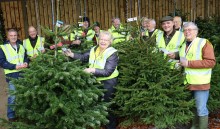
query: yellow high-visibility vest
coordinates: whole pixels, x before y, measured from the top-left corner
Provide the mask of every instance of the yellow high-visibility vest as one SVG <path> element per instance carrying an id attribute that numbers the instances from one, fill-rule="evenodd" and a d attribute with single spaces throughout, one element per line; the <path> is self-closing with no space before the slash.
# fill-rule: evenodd
<path id="1" fill-rule="evenodd" d="M 90 50 L 89 63 L 89 67 L 92 68 L 104 69 L 106 62 L 106 61 L 111 55 L 117 51 L 117 50 L 112 47 L 107 48 L 100 56 L 96 57 L 95 51 L 95 47 L 94 47 Z M 119 73 L 117 69 L 117 66 L 116 68 L 112 74 L 110 76 L 106 77 L 97 77 L 97 80 L 101 81 L 102 80 L 108 80 L 116 77 L 120 74 Z"/>
<path id="2" fill-rule="evenodd" d="M 113 26 L 109 29 L 107 30 L 112 34 L 113 38 L 113 43 L 111 44 L 114 44 L 125 41 L 126 39 L 126 32 L 121 32 L 121 33 L 114 31 L 116 30 L 114 26 L 112 25 Z M 119 28 L 120 31 L 120 29 L 124 29 L 121 25 Z"/>
<path id="3" fill-rule="evenodd" d="M 163 36 L 164 34 L 163 30 L 162 32 L 161 30 L 156 38 L 156 45 L 159 49 L 164 48 L 170 52 L 177 52 L 181 49 L 180 48 L 184 42 L 185 38 L 183 33 L 179 31 L 176 31 L 172 38 L 166 46 L 166 44 Z M 175 65 L 177 61 L 178 60 L 170 59 L 169 62 L 171 63 L 170 68 L 173 69 L 174 69 Z M 165 59 L 166 57 L 168 55 L 165 55 Z"/>
<path id="4" fill-rule="evenodd" d="M 185 85 L 186 83 L 191 84 L 206 84 L 210 83 L 211 79 L 212 68 L 197 68 L 199 69 L 191 68 L 187 68 L 186 66 L 185 71 L 186 74 Z M 185 57 L 188 61 L 195 60 L 202 60 L 202 50 L 207 41 L 206 39 L 200 38 L 195 38 L 190 45 L 186 51 L 186 43 L 184 43 L 180 50 L 180 57 Z"/>
<path id="5" fill-rule="evenodd" d="M 15 50 L 14 49 L 11 45 L 12 44 L 4 44 L 6 45 L 1 45 L 1 47 L 6 57 L 6 59 L 9 63 L 19 65 L 19 64 L 23 64 L 24 62 L 24 60 L 25 50 L 23 46 L 19 44 L 19 50 L 18 52 Z M 14 73 L 14 72 L 18 72 L 21 70 L 14 70 L 4 69 L 5 74 Z"/>
<path id="6" fill-rule="evenodd" d="M 44 51 L 44 43 L 45 39 L 42 37 L 38 37 L 37 40 L 35 47 L 33 48 L 29 39 L 30 38 L 28 38 L 24 40 L 23 41 L 23 45 L 27 52 L 27 54 L 29 57 L 33 57 L 34 55 L 38 55 L 40 51 L 41 52 L 43 49 Z"/>
<path id="7" fill-rule="evenodd" d="M 74 41 L 76 36 L 77 36 L 81 37 L 83 32 L 82 30 L 77 31 L 76 29 L 74 32 L 75 33 L 70 33 L 70 41 Z M 88 30 L 86 38 L 87 41 L 92 41 L 93 38 L 95 34 L 95 31 L 91 29 L 89 30 Z"/>
<path id="8" fill-rule="evenodd" d="M 157 44 L 157 47 L 160 48 L 164 48 L 169 51 L 172 52 L 174 52 L 179 51 L 179 50 L 185 39 L 184 34 L 181 32 L 180 31 L 176 31 L 174 35 L 170 41 L 166 46 L 165 42 L 164 37 L 163 38 L 164 32 L 162 31 L 160 31 L 156 40 Z"/>

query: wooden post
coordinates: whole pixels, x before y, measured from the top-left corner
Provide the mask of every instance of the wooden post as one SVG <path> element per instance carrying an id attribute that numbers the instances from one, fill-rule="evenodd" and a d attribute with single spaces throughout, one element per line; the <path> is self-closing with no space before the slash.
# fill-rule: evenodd
<path id="1" fill-rule="evenodd" d="M 27 13 L 26 4 L 26 0 L 22 0 L 22 10 L 23 16 L 24 26 L 25 36 L 23 37 L 27 37 L 28 33 L 28 20 Z"/>
<path id="2" fill-rule="evenodd" d="M 7 97 L 8 99 L 7 94 L 7 89 L 8 85 L 5 78 L 4 69 L 0 67 L 0 118 L 7 119 Z M 0 129 L 5 129 L 4 127 L 0 127 Z"/>
<path id="3" fill-rule="evenodd" d="M 38 35 L 41 35 L 40 26 L 39 12 L 38 1 L 39 0 L 35 0 L 35 9 L 36 17 L 37 21 L 36 19 L 37 23 L 37 27 Z"/>

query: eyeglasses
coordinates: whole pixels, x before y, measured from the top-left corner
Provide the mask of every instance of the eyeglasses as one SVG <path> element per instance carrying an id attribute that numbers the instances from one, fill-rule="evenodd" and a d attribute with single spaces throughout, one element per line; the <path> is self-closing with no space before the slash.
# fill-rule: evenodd
<path id="1" fill-rule="evenodd" d="M 193 30 L 198 30 L 196 29 L 184 29 L 183 32 L 187 32 L 187 31 L 191 32 Z"/>
<path id="2" fill-rule="evenodd" d="M 100 37 L 99 41 L 104 41 L 107 42 L 111 40 L 107 39 L 109 40 L 105 39 L 101 39 Z"/>

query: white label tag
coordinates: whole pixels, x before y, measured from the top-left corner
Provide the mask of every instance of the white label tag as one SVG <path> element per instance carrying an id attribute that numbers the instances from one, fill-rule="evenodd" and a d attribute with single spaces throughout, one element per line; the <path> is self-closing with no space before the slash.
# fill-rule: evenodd
<path id="1" fill-rule="evenodd" d="M 58 27 L 62 27 L 60 26 L 63 25 L 63 21 L 59 21 L 59 19 L 56 23 L 57 28 Z"/>

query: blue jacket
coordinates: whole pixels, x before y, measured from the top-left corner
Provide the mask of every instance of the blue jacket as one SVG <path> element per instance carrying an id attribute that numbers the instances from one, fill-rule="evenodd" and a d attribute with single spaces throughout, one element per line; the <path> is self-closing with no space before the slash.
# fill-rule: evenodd
<path id="1" fill-rule="evenodd" d="M 9 69 L 12 70 L 16 69 L 16 64 L 11 64 L 11 63 L 7 61 L 6 57 L 2 49 L 0 47 L 0 66 L 5 69 Z M 10 78 L 16 78 L 20 77 L 20 73 L 22 72 L 14 72 L 16 73 L 12 73 L 6 74 L 6 81 L 9 82 L 10 80 Z M 29 62 L 26 52 L 25 51 L 24 62 L 30 63 Z M 19 52 L 19 48 L 18 46 L 18 50 Z M 18 43 L 17 45 L 19 46 Z"/>

